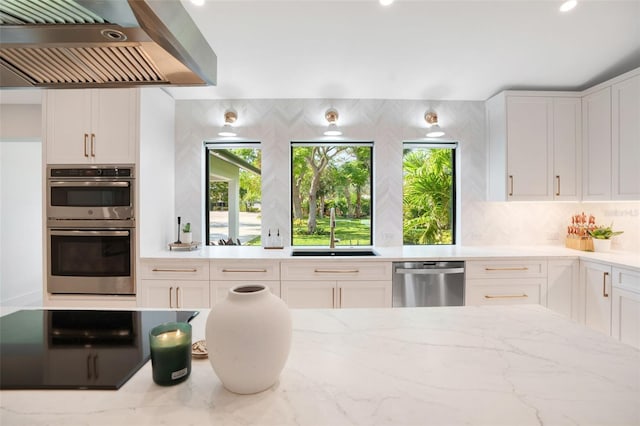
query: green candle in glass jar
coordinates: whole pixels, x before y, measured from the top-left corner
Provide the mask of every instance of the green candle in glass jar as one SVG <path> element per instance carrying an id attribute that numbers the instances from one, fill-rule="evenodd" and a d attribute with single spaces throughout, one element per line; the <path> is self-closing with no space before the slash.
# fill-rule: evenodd
<path id="1" fill-rule="evenodd" d="M 179 323 L 173 322 L 159 325 L 153 328 L 149 333 L 153 379 L 155 383 L 165 386 L 179 383 L 187 379 L 191 371 L 191 325 L 187 323 Z"/>

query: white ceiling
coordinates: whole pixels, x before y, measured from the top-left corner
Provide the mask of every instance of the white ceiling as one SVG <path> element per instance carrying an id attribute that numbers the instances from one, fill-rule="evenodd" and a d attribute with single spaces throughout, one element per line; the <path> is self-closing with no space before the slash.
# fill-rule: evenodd
<path id="1" fill-rule="evenodd" d="M 205 0 L 205 6 L 195 6 L 188 0 L 181 0 L 218 56 L 218 81 L 216 87 L 172 88 L 167 90 L 177 99 L 298 98 L 355 98 L 455 100 L 485 100 L 502 89 L 532 89 L 581 90 L 626 71 L 640 66 L 640 0 L 582 0 L 572 12 L 564 14 L 557 10 L 562 0 L 505 0 L 495 1 L 473 0 L 398 0 L 390 7 L 379 6 L 378 0 L 332 1 L 298 0 L 279 1 L 261 0 Z M 0 92 L 0 103 L 21 102 L 21 93 L 4 90 Z M 36 91 L 30 90 L 26 99 L 40 99 Z"/>
<path id="2" fill-rule="evenodd" d="M 173 96 L 178 99 L 283 98 L 352 98 L 484 100 L 505 88 L 550 89 L 582 89 L 640 65 L 640 1 L 582 0 L 572 12 L 564 14 L 558 11 L 561 0 L 462 1 L 398 0 L 390 7 L 379 6 L 378 0 L 334 1 L 295 0 L 285 1 L 206 0 L 205 6 L 197 7 L 188 0 L 182 1 L 218 56 L 218 83 L 216 87 L 170 89 Z"/>

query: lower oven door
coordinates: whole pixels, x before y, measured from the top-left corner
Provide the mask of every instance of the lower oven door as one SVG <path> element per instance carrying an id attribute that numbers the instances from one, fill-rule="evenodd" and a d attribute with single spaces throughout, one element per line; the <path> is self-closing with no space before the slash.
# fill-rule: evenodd
<path id="1" fill-rule="evenodd" d="M 135 229 L 48 229 L 48 272 L 47 287 L 49 293 L 80 294 L 135 295 L 134 267 L 135 263 Z"/>

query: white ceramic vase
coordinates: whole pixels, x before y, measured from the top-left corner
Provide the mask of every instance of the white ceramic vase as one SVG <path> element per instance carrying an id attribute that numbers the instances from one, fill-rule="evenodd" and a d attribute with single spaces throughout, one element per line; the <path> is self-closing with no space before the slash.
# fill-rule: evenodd
<path id="1" fill-rule="evenodd" d="M 610 239 L 601 239 L 593 238 L 592 241 L 593 241 L 594 249 L 595 252 L 609 252 L 611 249 L 611 244 L 612 240 Z"/>
<path id="2" fill-rule="evenodd" d="M 226 389 L 237 394 L 252 394 L 268 389 L 276 383 L 288 357 L 291 345 L 292 325 L 290 312 L 286 304 L 279 298 L 272 294 L 267 286 L 261 284 L 237 286 L 231 289 L 226 298 L 213 307 L 207 319 L 205 335 L 209 359 L 216 374 Z"/>
<path id="3" fill-rule="evenodd" d="M 182 231 L 181 236 L 181 242 L 187 244 L 191 244 L 193 240 L 192 232 L 186 232 Z"/>

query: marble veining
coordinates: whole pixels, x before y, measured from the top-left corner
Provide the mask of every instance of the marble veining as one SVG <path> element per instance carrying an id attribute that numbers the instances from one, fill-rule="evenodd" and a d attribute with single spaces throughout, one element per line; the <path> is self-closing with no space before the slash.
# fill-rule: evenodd
<path id="1" fill-rule="evenodd" d="M 149 362 L 118 391 L 2 391 L 1 396 L 0 424 L 73 424 L 209 424 L 242 425 L 571 425 L 579 424 L 640 425 L 640 351 L 564 318 L 540 306 L 527 306 L 327 310 L 293 310 L 294 331 L 291 355 L 278 383 L 266 392 L 245 396 L 236 395 L 224 390 L 207 360 L 194 360 L 191 377 L 182 384 L 165 388 L 153 384 Z M 203 338 L 207 310 L 194 320 L 194 339 Z"/>

